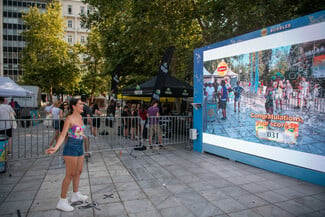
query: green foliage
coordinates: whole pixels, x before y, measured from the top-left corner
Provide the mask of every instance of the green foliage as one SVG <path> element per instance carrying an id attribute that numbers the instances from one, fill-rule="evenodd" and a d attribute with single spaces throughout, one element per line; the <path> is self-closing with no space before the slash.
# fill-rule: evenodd
<path id="1" fill-rule="evenodd" d="M 160 61 L 165 49 L 172 45 L 176 46 L 171 66 L 171 74 L 183 80 L 188 80 L 192 78 L 193 52 L 195 48 L 210 44 L 253 31 L 288 20 L 312 13 L 325 8 L 324 1 L 316 0 L 312 1 L 308 0 L 295 1 L 291 0 L 231 0 L 227 1 L 211 0 L 170 0 L 166 1 L 160 0 L 83 0 L 87 3 L 97 8 L 94 13 L 84 19 L 88 26 L 96 26 L 102 36 L 103 49 L 107 67 L 111 73 L 117 64 L 123 65 L 121 81 L 122 85 L 138 84 L 140 78 L 144 80 L 156 74 Z M 263 71 L 268 71 L 268 68 L 263 68 Z"/>
<path id="2" fill-rule="evenodd" d="M 138 84 L 156 74 L 163 54 L 166 48 L 172 45 L 176 47 L 170 68 L 171 75 L 191 83 L 193 71 L 193 49 L 227 39 L 285 21 L 325 9 L 324 1 L 316 0 L 302 0 L 298 1 L 290 0 L 230 0 L 226 1 L 214 0 L 114 0 L 83 0 L 93 8 L 93 12 L 84 16 L 84 22 L 91 32 L 85 47 L 78 45 L 71 47 L 63 40 L 64 34 L 64 18 L 62 17 L 60 4 L 56 1 L 48 6 L 47 12 L 41 14 L 37 8 L 32 8 L 24 17 L 25 22 L 28 27 L 23 34 L 27 42 L 27 46 L 23 53 L 22 63 L 24 70 L 23 81 L 37 85 L 47 92 L 96 95 L 107 91 L 110 87 L 110 76 L 117 65 L 121 63 L 120 87 Z M 261 63 L 261 76 L 270 71 L 266 64 L 269 60 L 270 54 Z M 80 70 L 78 66 L 79 62 L 78 53 L 83 53 L 83 63 Z M 279 66 L 285 71 L 285 62 L 279 62 Z"/>
<path id="3" fill-rule="evenodd" d="M 105 71 L 104 59 L 103 56 L 101 42 L 101 37 L 97 29 L 93 28 L 90 32 L 88 36 L 88 40 L 86 46 L 82 48 L 81 52 L 83 57 L 82 72 L 82 80 L 80 84 L 81 93 L 85 93 L 92 96 L 92 97 L 107 92 L 108 88 L 109 77 Z"/>
<path id="4" fill-rule="evenodd" d="M 47 5 L 47 12 L 41 13 L 37 7 L 31 7 L 28 13 L 23 15 L 23 19 L 27 28 L 22 34 L 26 41 L 27 45 L 22 54 L 22 64 L 24 71 L 24 73 L 21 79 L 24 83 L 39 86 L 42 90 L 49 94 L 61 94 L 63 93 L 72 94 L 79 81 L 79 66 L 78 68 L 79 59 L 76 52 L 76 48 L 69 46 L 64 40 L 64 30 L 65 22 L 61 12 L 61 6 L 59 2 L 55 2 Z"/>

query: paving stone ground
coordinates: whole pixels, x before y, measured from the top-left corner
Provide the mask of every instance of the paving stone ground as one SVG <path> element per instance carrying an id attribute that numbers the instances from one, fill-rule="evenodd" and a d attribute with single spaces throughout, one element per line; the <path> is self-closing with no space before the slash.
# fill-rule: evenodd
<path id="1" fill-rule="evenodd" d="M 159 150 L 149 150 L 130 153 L 125 151 L 94 153 L 89 162 L 85 161 L 80 183 L 80 191 L 90 197 L 89 201 L 97 201 L 100 211 L 94 208 L 80 209 L 67 213 L 55 209 L 60 193 L 61 183 L 66 169 L 58 157 L 52 157 L 16 161 L 10 162 L 12 177 L 7 174 L 0 174 L 0 216 L 5 217 L 18 216 L 17 211 L 23 216 L 38 217 L 38 216 L 55 217 L 75 216 L 82 217 L 94 216 L 128 217 L 175 217 L 184 216 L 188 217 L 229 216 L 234 217 L 253 216 L 303 216 L 318 217 L 325 216 L 325 187 L 313 184 L 222 158 L 209 154 L 186 150 L 183 144 L 167 146 Z M 67 197 L 71 197 L 71 186 Z M 105 193 L 112 196 L 105 198 Z"/>

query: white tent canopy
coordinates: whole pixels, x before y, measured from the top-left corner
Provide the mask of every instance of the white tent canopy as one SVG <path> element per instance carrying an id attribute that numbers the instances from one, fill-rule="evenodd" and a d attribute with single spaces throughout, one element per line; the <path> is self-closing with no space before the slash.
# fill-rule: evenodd
<path id="1" fill-rule="evenodd" d="M 30 91 L 25 89 L 17 84 L 12 80 L 8 77 L 0 77 L 0 96 L 5 97 L 30 97 L 34 94 Z"/>
<path id="2" fill-rule="evenodd" d="M 203 68 L 203 75 L 206 76 L 212 76 L 212 75 L 204 66 Z"/>
<path id="3" fill-rule="evenodd" d="M 238 75 L 229 68 L 227 71 L 227 74 L 226 72 L 225 76 L 232 77 L 237 77 Z M 215 76 L 220 77 L 222 77 L 218 75 L 218 71 L 216 69 L 213 74 Z"/>

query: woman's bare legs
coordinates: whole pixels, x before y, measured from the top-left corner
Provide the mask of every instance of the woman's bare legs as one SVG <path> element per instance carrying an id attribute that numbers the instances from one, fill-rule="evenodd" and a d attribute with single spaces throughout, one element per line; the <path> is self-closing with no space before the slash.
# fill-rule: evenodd
<path id="1" fill-rule="evenodd" d="M 76 175 L 78 170 L 78 159 L 79 157 L 68 156 L 64 156 L 65 163 L 66 167 L 66 175 L 64 179 L 63 179 L 61 191 L 61 198 L 66 198 L 67 196 L 68 189 L 71 181 Z M 80 175 L 79 176 L 80 178 Z"/>
<path id="2" fill-rule="evenodd" d="M 78 156 L 77 163 L 77 167 L 76 171 L 77 169 L 75 176 L 73 176 L 73 181 L 72 179 L 73 185 L 73 192 L 78 192 L 80 178 L 83 168 L 83 166 L 84 156 L 80 156 L 79 158 Z"/>

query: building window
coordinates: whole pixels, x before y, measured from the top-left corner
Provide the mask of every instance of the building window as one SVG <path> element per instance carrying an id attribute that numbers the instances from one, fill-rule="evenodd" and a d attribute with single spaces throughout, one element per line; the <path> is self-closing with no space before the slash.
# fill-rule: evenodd
<path id="1" fill-rule="evenodd" d="M 83 36 L 81 36 L 80 41 L 83 45 L 85 42 L 85 37 Z"/>
<path id="2" fill-rule="evenodd" d="M 85 12 L 85 7 L 84 6 L 80 6 L 80 14 L 84 14 Z"/>
<path id="3" fill-rule="evenodd" d="M 72 21 L 73 20 L 68 20 L 68 28 L 73 28 Z"/>
<path id="4" fill-rule="evenodd" d="M 72 14 L 72 5 L 68 5 L 68 14 Z"/>
<path id="5" fill-rule="evenodd" d="M 73 42 L 72 37 L 70 34 L 68 37 L 68 43 L 72 43 Z"/>

